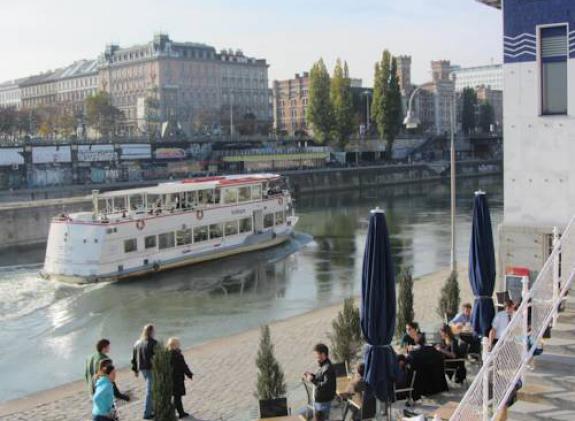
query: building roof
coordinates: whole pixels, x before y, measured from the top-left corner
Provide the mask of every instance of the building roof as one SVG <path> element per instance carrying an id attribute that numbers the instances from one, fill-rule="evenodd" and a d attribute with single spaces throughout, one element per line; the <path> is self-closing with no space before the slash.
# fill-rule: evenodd
<path id="1" fill-rule="evenodd" d="M 75 77 L 88 75 L 97 73 L 98 69 L 98 60 L 79 60 L 70 65 L 63 70 L 59 78 L 71 78 Z"/>
<path id="2" fill-rule="evenodd" d="M 475 0 L 477 1 L 485 4 L 496 8 L 501 9 L 501 0 Z"/>

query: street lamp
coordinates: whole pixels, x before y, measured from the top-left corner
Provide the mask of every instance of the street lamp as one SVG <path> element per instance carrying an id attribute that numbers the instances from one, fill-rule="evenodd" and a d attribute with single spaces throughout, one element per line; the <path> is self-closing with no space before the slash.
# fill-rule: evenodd
<path id="1" fill-rule="evenodd" d="M 451 230 L 450 265 L 451 271 L 455 271 L 457 267 L 456 262 L 456 231 L 455 227 L 456 207 L 456 165 L 455 142 L 455 106 L 456 102 L 455 91 L 455 75 L 452 74 L 454 85 L 454 89 L 450 109 L 450 188 L 451 222 L 450 220 Z M 408 104 L 408 109 L 403 123 L 407 129 L 416 129 L 421 124 L 419 119 L 416 115 L 413 106 L 413 101 L 415 96 L 422 89 L 419 86 L 411 95 Z"/>

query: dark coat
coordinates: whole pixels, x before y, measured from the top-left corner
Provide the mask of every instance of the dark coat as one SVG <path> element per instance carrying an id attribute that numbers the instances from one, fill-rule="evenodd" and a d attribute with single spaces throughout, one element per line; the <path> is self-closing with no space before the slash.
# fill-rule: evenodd
<path id="1" fill-rule="evenodd" d="M 192 379 L 193 374 L 186 363 L 183 355 L 180 350 L 170 350 L 171 358 L 171 363 L 173 371 L 173 396 L 183 396 L 186 394 L 185 385 L 185 379 L 186 375 L 189 379 Z"/>
<path id="2" fill-rule="evenodd" d="M 137 373 L 142 370 L 150 370 L 152 367 L 152 361 L 154 354 L 155 348 L 158 344 L 156 340 L 152 338 L 146 340 L 140 339 L 134 345 L 131 363 L 132 369 L 135 373 Z"/>
<path id="3" fill-rule="evenodd" d="M 314 375 L 312 382 L 315 386 L 315 401 L 319 403 L 331 402 L 335 398 L 336 392 L 336 377 L 335 370 L 330 360 L 326 359 L 320 366 L 318 370 Z"/>

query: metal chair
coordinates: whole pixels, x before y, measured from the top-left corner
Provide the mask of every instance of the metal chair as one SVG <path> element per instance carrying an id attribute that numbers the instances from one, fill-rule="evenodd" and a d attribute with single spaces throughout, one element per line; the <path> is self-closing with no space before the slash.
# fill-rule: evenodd
<path id="1" fill-rule="evenodd" d="M 412 405 L 414 402 L 413 396 L 415 380 L 416 380 L 417 370 L 412 370 L 411 378 L 409 382 L 409 386 L 404 388 L 394 390 L 396 401 L 405 400 L 407 404 Z M 408 397 L 405 399 L 401 398 L 405 395 Z"/>
<path id="2" fill-rule="evenodd" d="M 308 416 L 310 412 L 312 414 L 312 418 L 315 417 L 315 408 L 314 389 L 314 385 L 310 383 L 305 380 L 302 380 L 302 383 L 305 389 L 307 400 L 306 407 L 306 419 L 310 419 L 309 418 Z"/>

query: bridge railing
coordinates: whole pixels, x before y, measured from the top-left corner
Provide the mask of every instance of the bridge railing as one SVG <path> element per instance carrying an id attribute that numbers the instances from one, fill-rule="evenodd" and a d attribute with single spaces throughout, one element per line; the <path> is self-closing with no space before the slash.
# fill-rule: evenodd
<path id="1" fill-rule="evenodd" d="M 554 246 L 549 257 L 531 286 L 527 277 L 523 278 L 523 295 L 521 304 L 491 352 L 486 351 L 488 347 L 488 339 L 483 339 L 483 365 L 449 421 L 483 421 L 492 420 L 502 411 L 517 388 L 529 363 L 545 332 L 555 323 L 560 305 L 572 284 L 575 276 L 575 217 L 570 222 L 560 238 L 556 229 L 554 229 Z"/>

